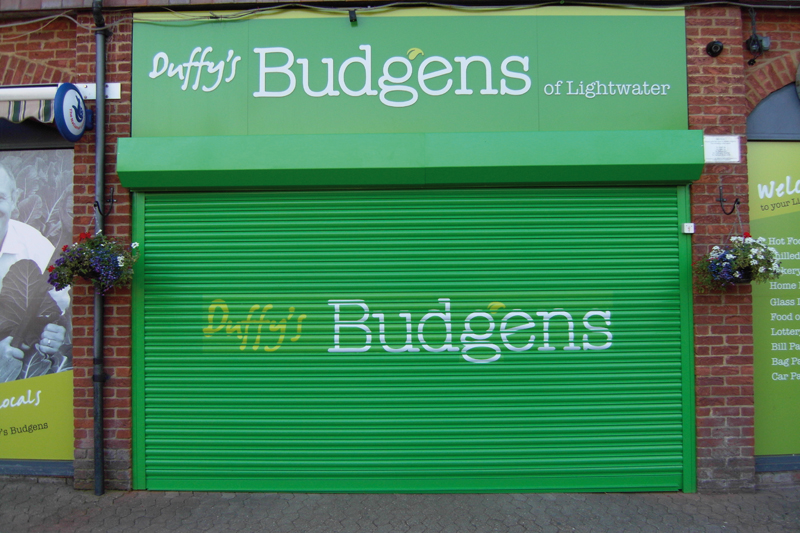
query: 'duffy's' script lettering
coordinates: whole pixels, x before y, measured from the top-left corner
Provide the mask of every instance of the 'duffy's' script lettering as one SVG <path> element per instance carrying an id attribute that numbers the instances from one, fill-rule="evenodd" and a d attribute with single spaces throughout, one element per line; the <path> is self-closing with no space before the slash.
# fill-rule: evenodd
<path id="1" fill-rule="evenodd" d="M 202 329 L 205 337 L 211 337 L 220 332 L 224 332 L 226 336 L 235 336 L 240 342 L 239 349 L 243 351 L 249 347 L 255 351 L 261 349 L 267 352 L 274 352 L 280 349 L 287 335 L 292 335 L 289 340 L 296 343 L 302 336 L 302 324 L 307 315 L 296 313 L 295 307 L 289 307 L 287 316 L 274 316 L 275 312 L 272 304 L 261 305 L 256 303 L 249 307 L 245 320 L 235 321 L 231 319 L 231 311 L 227 303 L 221 299 L 216 299 L 208 306 L 208 325 Z"/>
<path id="2" fill-rule="evenodd" d="M 391 353 L 414 352 L 460 352 L 464 360 L 474 363 L 489 363 L 501 359 L 502 347 L 512 352 L 524 352 L 534 349 L 546 352 L 560 349 L 568 351 L 591 350 L 605 350 L 612 347 L 611 312 L 595 310 L 587 312 L 577 320 L 568 311 L 561 309 L 535 312 L 537 319 L 521 308 L 497 314 L 497 308 L 506 307 L 501 304 L 489 307 L 489 311 L 474 311 L 466 316 L 462 325 L 453 323 L 450 298 L 439 298 L 440 310 L 431 310 L 415 321 L 410 311 L 396 313 L 396 318 L 381 312 L 372 312 L 366 301 L 359 299 L 331 299 L 327 304 L 333 307 L 333 346 L 327 350 L 331 353 L 364 353 L 375 347 Z M 390 346 L 386 334 L 387 322 L 398 319 L 405 327 L 405 340 L 403 346 Z M 557 347 L 551 337 L 552 327 L 557 321 L 566 331 L 566 342 Z M 426 339 L 426 327 L 435 323 L 437 330 L 435 345 L 429 333 Z M 541 332 L 541 339 L 537 342 L 536 332 Z M 460 332 L 453 331 L 460 326 Z"/>
<path id="3" fill-rule="evenodd" d="M 155 79 L 164 74 L 171 78 L 176 76 L 182 81 L 181 90 L 186 91 L 193 76 L 194 82 L 191 87 L 195 91 L 200 87 L 201 77 L 203 80 L 202 91 L 207 92 L 214 91 L 222 83 L 224 74 L 228 71 L 228 76 L 223 79 L 228 84 L 236 77 L 236 65 L 242 58 L 235 54 L 233 50 L 228 50 L 226 59 L 215 62 L 210 59 L 213 49 L 209 46 L 204 48 L 200 47 L 195 47 L 190 54 L 188 61 L 177 64 L 173 63 L 165 52 L 159 52 L 153 57 L 152 68 L 149 77 Z"/>

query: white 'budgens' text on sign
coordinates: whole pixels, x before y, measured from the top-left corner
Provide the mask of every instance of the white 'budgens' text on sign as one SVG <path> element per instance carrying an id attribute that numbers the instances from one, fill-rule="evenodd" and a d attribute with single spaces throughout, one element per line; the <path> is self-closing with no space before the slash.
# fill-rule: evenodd
<path id="1" fill-rule="evenodd" d="M 383 104 L 392 107 L 405 107 L 413 105 L 419 99 L 419 91 L 414 87 L 406 84 L 414 75 L 414 66 L 407 57 L 397 56 L 389 58 L 383 63 L 382 75 L 378 80 L 379 92 L 373 88 L 372 61 L 372 49 L 370 45 L 360 45 L 360 49 L 365 55 L 351 57 L 342 62 L 338 70 L 338 87 L 348 96 L 377 95 Z M 454 57 L 453 61 L 459 65 L 459 83 L 454 91 L 455 95 L 471 95 L 474 91 L 468 86 L 467 75 L 469 65 L 481 65 L 473 68 L 482 68 L 485 75 L 485 84 L 479 93 L 483 95 L 523 95 L 532 87 L 530 77 L 523 73 L 529 70 L 529 58 L 514 55 L 504 59 L 499 68 L 504 77 L 500 79 L 499 89 L 493 86 L 493 64 L 484 56 Z M 259 91 L 254 93 L 254 97 L 285 97 L 296 89 L 297 79 L 291 68 L 295 62 L 294 54 L 290 49 L 282 47 L 254 48 L 260 59 L 259 78 Z M 431 56 L 422 60 L 416 70 L 416 81 L 422 92 L 431 96 L 440 96 L 449 92 L 455 84 L 449 76 L 454 70 L 453 63 L 442 56 Z M 320 61 L 328 67 L 327 84 L 322 91 L 314 91 L 309 87 L 308 59 L 300 58 L 295 63 L 302 65 L 302 83 L 304 92 L 312 97 L 337 96 L 341 93 L 334 88 L 334 62 L 332 58 L 324 58 Z M 346 71 L 354 65 L 360 65 L 365 71 L 363 87 L 349 88 L 345 81 Z M 267 91 L 265 87 L 267 75 L 285 76 L 286 88 L 279 91 Z M 266 66 L 268 54 L 279 54 L 287 57 L 284 65 L 272 67 Z M 512 89 L 506 79 L 522 80 L 522 88 Z M 387 98 L 390 93 L 405 93 L 395 100 Z M 442 77 L 436 89 L 430 86 L 432 80 Z M 511 70 L 512 64 L 517 64 L 522 72 Z M 400 75 L 390 73 L 397 64 Z"/>
<path id="2" fill-rule="evenodd" d="M 431 311 L 422 316 L 414 328 L 411 312 L 401 312 L 396 315 L 405 322 L 405 345 L 398 347 L 389 346 L 385 332 L 387 316 L 379 311 L 371 313 L 368 304 L 363 300 L 329 300 L 327 304 L 334 308 L 333 321 L 334 326 L 333 347 L 327 350 L 332 353 L 357 353 L 370 351 L 377 336 L 378 345 L 387 352 L 396 353 L 421 351 L 414 343 L 415 328 L 419 347 L 428 352 L 460 352 L 465 360 L 474 363 L 489 363 L 501 358 L 502 346 L 512 352 L 527 352 L 536 345 L 536 336 L 533 331 L 538 325 L 530 314 L 520 309 L 511 310 L 497 319 L 493 314 L 483 311 L 475 311 L 466 316 L 460 336 L 456 334 L 454 341 L 452 318 L 449 298 L 440 298 L 441 311 Z M 551 345 L 550 328 L 552 321 L 558 320 L 567 325 L 567 344 L 560 348 L 568 351 L 589 350 L 606 350 L 612 346 L 611 311 L 588 311 L 580 320 L 575 320 L 572 314 L 562 309 L 536 312 L 541 326 L 541 341 L 537 351 L 556 351 L 558 347 Z M 443 321 L 445 334 L 440 346 L 432 346 L 425 336 L 425 327 L 429 320 Z M 358 334 L 360 340 L 358 345 L 346 345 L 340 336 L 344 333 L 351 335 Z M 343 319 L 344 312 L 361 316 L 354 319 Z M 585 332 L 575 342 L 576 327 Z M 473 353 L 477 349 L 481 355 Z"/>

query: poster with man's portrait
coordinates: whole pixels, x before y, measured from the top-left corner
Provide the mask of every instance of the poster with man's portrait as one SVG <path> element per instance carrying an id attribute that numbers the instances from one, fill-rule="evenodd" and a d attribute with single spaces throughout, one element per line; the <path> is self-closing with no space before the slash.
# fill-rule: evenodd
<path id="1" fill-rule="evenodd" d="M 71 459 L 72 424 L 72 346 L 70 289 L 57 291 L 48 282 L 48 268 L 59 255 L 61 249 L 72 242 L 73 192 L 73 150 L 68 150 L 0 151 L 0 459 Z"/>

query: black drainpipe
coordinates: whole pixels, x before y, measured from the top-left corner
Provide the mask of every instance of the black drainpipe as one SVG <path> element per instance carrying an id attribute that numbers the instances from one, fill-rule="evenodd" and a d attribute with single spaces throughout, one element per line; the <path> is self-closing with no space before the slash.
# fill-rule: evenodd
<path id="1" fill-rule="evenodd" d="M 96 42 L 96 101 L 95 122 L 96 126 L 95 163 L 95 232 L 104 231 L 104 160 L 105 138 L 105 66 L 106 38 L 111 35 L 102 15 L 102 0 L 94 0 L 92 4 L 92 13 L 94 18 Z M 104 435 L 103 412 L 103 383 L 106 378 L 103 365 L 104 296 L 100 291 L 94 290 L 93 358 L 94 434 L 94 493 L 101 496 L 104 492 Z"/>

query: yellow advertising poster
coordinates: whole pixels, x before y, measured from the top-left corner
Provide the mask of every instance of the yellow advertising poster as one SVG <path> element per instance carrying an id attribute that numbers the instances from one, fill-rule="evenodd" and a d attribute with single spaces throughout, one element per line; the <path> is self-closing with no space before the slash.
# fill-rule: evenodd
<path id="1" fill-rule="evenodd" d="M 73 409 L 72 404 L 73 370 L 0 384 L 0 459 L 73 460 Z"/>
<path id="2" fill-rule="evenodd" d="M 780 279 L 753 286 L 754 383 L 755 409 L 755 454 L 760 455 L 791 455 L 800 453 L 800 426 L 797 422 L 800 402 L 800 142 L 749 142 L 748 149 L 751 232 L 754 237 L 764 237 L 767 245 L 775 248 L 781 265 Z"/>
<path id="3" fill-rule="evenodd" d="M 61 250 L 72 242 L 73 150 L 26 150 L 0 152 L 0 460 L 73 460 L 73 391 L 71 305 L 70 288 L 56 290 L 49 280 L 49 268 Z"/>

